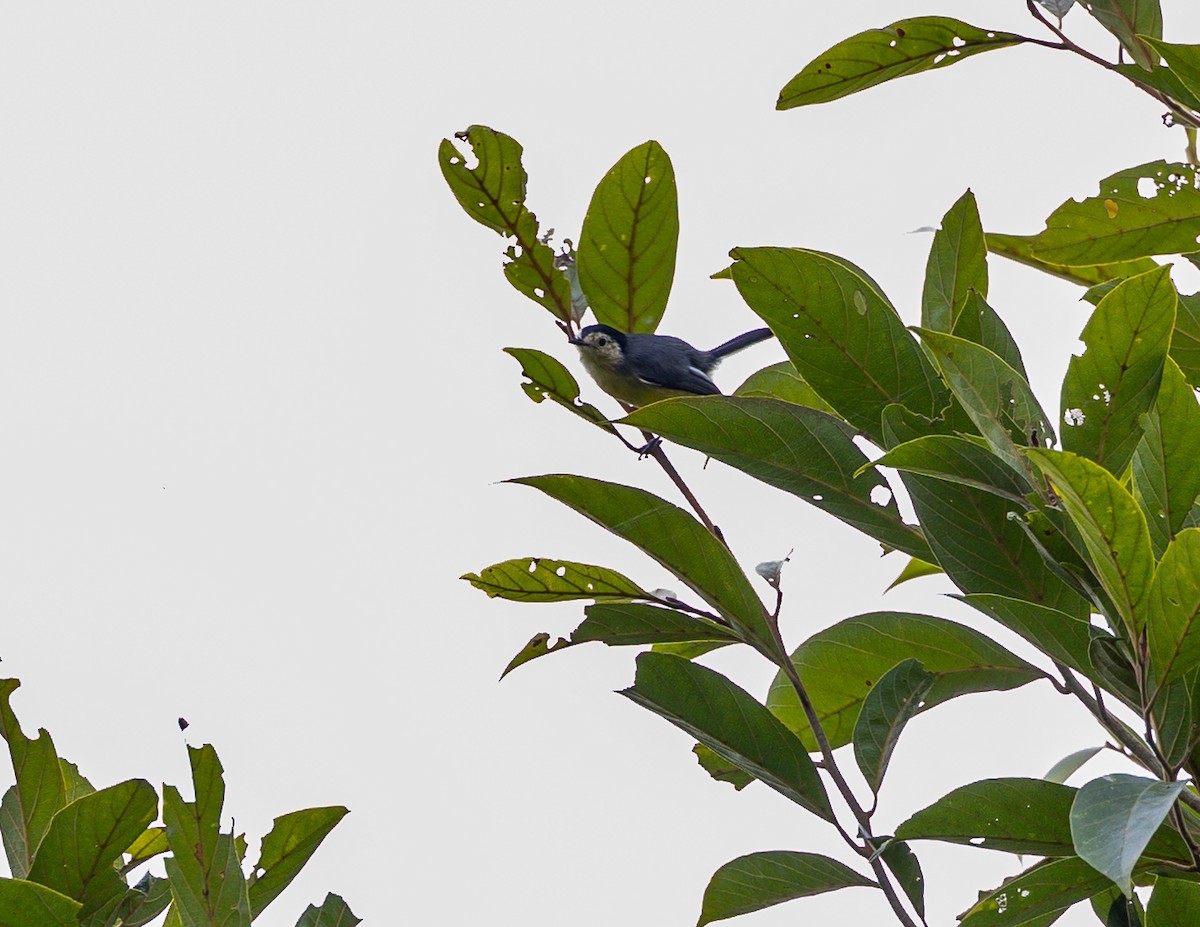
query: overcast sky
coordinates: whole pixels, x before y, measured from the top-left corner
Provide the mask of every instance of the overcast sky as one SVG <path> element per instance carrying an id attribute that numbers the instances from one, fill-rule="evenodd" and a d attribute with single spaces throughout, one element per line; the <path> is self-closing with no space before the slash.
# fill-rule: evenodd
<path id="1" fill-rule="evenodd" d="M 576 237 L 593 185 L 624 151 L 652 137 L 670 152 L 678 179 L 682 230 L 676 282 L 662 330 L 709 347 L 757 323 L 730 284 L 708 280 L 736 245 L 799 245 L 835 252 L 866 268 L 914 324 L 930 236 L 909 231 L 932 224 L 970 186 L 989 230 L 1031 234 L 1067 195 L 1089 195 L 1109 172 L 1182 153 L 1183 131 L 1162 128 L 1159 105 L 1086 62 L 1044 49 L 1006 49 L 824 106 L 775 113 L 777 91 L 805 63 L 841 37 L 909 15 L 950 13 L 985 28 L 1038 31 L 1020 2 L 508 3 L 8 4 L 0 21 L 0 421 L 5 437 L 0 544 L 3 672 L 23 680 L 14 704 L 27 730 L 49 727 L 59 750 L 101 787 L 136 775 L 189 788 L 184 743 L 214 743 L 227 771 L 226 821 L 259 838 L 276 815 L 309 805 L 346 804 L 353 811 L 259 924 L 290 927 L 306 904 L 338 891 L 368 924 L 692 925 L 709 875 L 723 862 L 756 849 L 808 849 L 848 857 L 825 825 L 758 784 L 738 794 L 698 770 L 684 734 L 612 692 L 631 683 L 633 651 L 582 647 L 496 678 L 533 632 L 569 632 L 582 609 L 491 602 L 456 577 L 509 557 L 540 555 L 613 565 L 648 588 L 671 584 L 659 568 L 533 490 L 498 483 L 509 477 L 562 470 L 639 484 L 675 500 L 661 473 L 557 408 L 528 401 L 505 345 L 537 347 L 577 365 L 549 316 L 501 278 L 501 240 L 462 214 L 436 169 L 437 141 L 476 122 L 508 132 L 525 145 L 531 208 L 561 236 Z M 844 617 L 882 607 L 927 612 L 974 623 L 1024 655 L 1029 649 L 942 596 L 950 587 L 937 577 L 882 593 L 903 564 L 832 518 L 694 454 L 673 454 L 747 566 L 794 551 L 783 627 L 790 644 Z M 1101 742 L 1083 712 L 1042 684 L 1013 694 L 967 696 L 917 718 L 898 747 L 878 821 L 885 831 L 954 786 L 990 775 L 1038 776 L 1065 753 Z M 1020 340 L 1036 389 L 1049 409 L 1086 313 L 1078 288 L 993 258 L 991 299 Z M 945 924 L 1019 865 L 1010 855 L 924 844 L 931 924 Z M 858 890 L 795 902 L 743 919 L 747 925 L 889 923 L 880 895 Z M 762 696 L 771 675 L 750 653 L 723 651 L 706 661 Z M 1163 0 L 1168 40 L 1200 43 L 1200 12 L 1191 1 Z M 727 362 L 716 376 L 726 389 L 784 354 L 770 342 Z M 1067 26 L 1107 54 L 1114 46 L 1076 10 Z M 1059 923 L 1092 923 L 1080 910 Z"/>

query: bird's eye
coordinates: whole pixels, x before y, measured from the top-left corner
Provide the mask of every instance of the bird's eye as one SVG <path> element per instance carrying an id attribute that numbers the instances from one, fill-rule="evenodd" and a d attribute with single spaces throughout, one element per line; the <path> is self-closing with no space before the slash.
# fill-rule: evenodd
<path id="1" fill-rule="evenodd" d="M 600 335 L 597 339 L 597 344 L 602 347 L 608 345 L 608 339 L 605 335 Z"/>

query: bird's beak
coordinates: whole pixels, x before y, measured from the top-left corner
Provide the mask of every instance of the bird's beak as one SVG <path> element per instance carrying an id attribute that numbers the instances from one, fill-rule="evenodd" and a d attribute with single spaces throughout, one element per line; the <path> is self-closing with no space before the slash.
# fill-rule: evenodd
<path id="1" fill-rule="evenodd" d="M 586 342 L 582 340 L 577 338 L 572 337 L 568 339 L 570 344 L 577 346 L 586 346 Z"/>

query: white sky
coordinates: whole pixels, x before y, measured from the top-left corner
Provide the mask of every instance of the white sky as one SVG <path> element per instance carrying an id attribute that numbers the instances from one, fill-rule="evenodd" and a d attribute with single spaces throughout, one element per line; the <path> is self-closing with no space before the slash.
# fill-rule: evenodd
<path id="1" fill-rule="evenodd" d="M 810 849 L 849 858 L 822 824 L 758 784 L 739 794 L 698 770 L 685 735 L 611 692 L 631 682 L 633 651 L 580 648 L 495 679 L 533 632 L 571 630 L 581 608 L 493 603 L 455 577 L 511 556 L 543 555 L 610 564 L 649 587 L 670 584 L 660 569 L 534 491 L 495 483 L 511 476 L 566 470 L 640 484 L 675 499 L 660 473 L 558 409 L 528 401 L 504 345 L 539 347 L 575 364 L 548 316 L 500 277 L 501 239 L 465 218 L 436 170 L 437 141 L 475 121 L 509 132 L 525 145 L 532 208 L 562 236 L 576 236 L 593 185 L 625 150 L 654 137 L 671 153 L 680 186 L 682 231 L 676 285 L 663 329 L 708 347 L 756 323 L 729 284 L 708 281 L 734 245 L 803 245 L 839 253 L 866 268 L 914 323 L 930 236 L 919 235 L 970 185 L 989 230 L 1034 233 L 1051 208 L 1115 170 L 1182 152 L 1182 131 L 1161 128 L 1158 105 L 1100 69 L 1047 49 L 1007 49 L 825 106 L 774 113 L 777 91 L 807 61 L 841 37 L 906 16 L 944 12 L 987 28 L 1038 31 L 1019 1 L 981 2 L 502 4 L 498 3 L 8 4 L 0 18 L 0 426 L 6 438 L 0 540 L 3 673 L 23 679 L 14 704 L 28 731 L 48 726 L 59 749 L 101 787 L 135 775 L 186 786 L 186 756 L 175 718 L 189 718 L 188 742 L 215 744 L 227 771 L 227 813 L 254 838 L 287 810 L 340 802 L 353 811 L 259 924 L 283 927 L 332 889 L 370 924 L 694 924 L 706 879 L 723 862 L 756 849 Z M 791 643 L 840 618 L 878 608 L 919 610 L 987 625 L 940 596 L 947 584 L 931 578 L 882 595 L 901 563 L 829 517 L 682 450 L 674 455 L 748 567 L 797 549 L 786 575 L 785 633 Z M 1013 694 L 969 696 L 918 717 L 900 742 L 878 820 L 884 831 L 954 786 L 989 775 L 1039 775 L 1065 753 L 1100 741 L 1082 712 L 1041 684 Z M 1043 403 L 1056 408 L 1059 381 L 1086 314 L 1077 288 L 994 259 L 991 300 L 1017 334 Z M 1007 855 L 929 844 L 917 847 L 926 872 L 931 924 L 944 924 L 1018 865 Z M 746 925 L 890 923 L 880 895 L 858 890 L 796 902 L 743 919 Z M 707 661 L 762 695 L 771 674 L 751 655 L 724 651 Z M 1200 42 L 1200 9 L 1186 0 L 1164 0 L 1168 40 Z M 717 378 L 727 389 L 783 353 L 770 343 L 726 363 Z M 1078 11 L 1067 25 L 1112 50 Z M 1059 924 L 1092 923 L 1081 910 Z"/>

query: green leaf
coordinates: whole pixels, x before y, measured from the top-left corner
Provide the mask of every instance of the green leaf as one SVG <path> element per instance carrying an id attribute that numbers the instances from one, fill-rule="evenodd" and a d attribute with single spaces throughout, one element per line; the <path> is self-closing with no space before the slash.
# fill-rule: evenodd
<path id="1" fill-rule="evenodd" d="M 889 591 L 910 580 L 929 575 L 940 574 L 944 572 L 940 566 L 915 558 L 911 558 L 901 572 L 885 591 Z"/>
<path id="2" fill-rule="evenodd" d="M 1053 765 L 1042 778 L 1047 781 L 1062 784 L 1092 758 L 1104 749 L 1103 747 L 1090 747 L 1071 753 Z"/>
<path id="3" fill-rule="evenodd" d="M 880 857 L 891 872 L 918 914 L 924 919 L 925 913 L 924 888 L 924 878 L 918 858 L 906 843 L 894 839 L 889 841 L 880 853 Z"/>
<path id="4" fill-rule="evenodd" d="M 877 883 L 860 875 L 840 862 L 818 854 L 786 851 L 768 851 L 749 854 L 726 863 L 715 872 L 705 891 L 698 927 L 714 922 L 765 908 L 794 899 L 849 887 L 878 887 Z"/>
<path id="5" fill-rule="evenodd" d="M 1024 39 L 1013 34 L 983 30 L 948 17 L 927 16 L 898 21 L 884 28 L 868 30 L 842 41 L 825 51 L 802 69 L 782 90 L 777 105 L 779 110 L 835 100 L 899 77 L 947 66 L 975 54 L 1020 43 Z"/>
<path id="6" fill-rule="evenodd" d="M 252 918 L 257 918 L 297 875 L 326 837 L 348 812 L 345 807 L 333 806 L 304 809 L 275 818 L 271 831 L 263 838 L 259 860 L 252 869 L 256 878 L 247 886 Z"/>
<path id="7" fill-rule="evenodd" d="M 994 593 L 1032 601 L 1073 614 L 1088 615 L 1088 603 L 1057 575 L 1058 563 L 1049 564 L 1018 521 L 1009 518 L 1015 507 L 1011 502 L 979 489 L 901 471 L 900 475 L 939 565 L 962 591 Z M 930 424 L 895 406 L 888 408 L 884 420 L 888 448 L 930 433 Z"/>
<path id="8" fill-rule="evenodd" d="M 459 577 L 489 596 L 524 602 L 558 602 L 585 599 L 599 600 L 609 598 L 625 599 L 646 597 L 646 593 L 634 583 L 616 571 L 603 567 L 580 563 L 533 557 L 527 557 L 501 562 L 485 568 L 478 574 L 469 573 Z"/>
<path id="9" fill-rule="evenodd" d="M 68 804 L 85 795 L 90 794 L 96 791 L 94 787 L 79 771 L 78 767 L 73 763 L 60 757 L 59 762 L 60 770 L 62 774 L 65 788 L 64 797 L 64 804 Z"/>
<path id="10" fill-rule="evenodd" d="M 601 411 L 593 405 L 580 401 L 580 389 L 577 381 L 564 365 L 555 358 L 540 351 L 520 348 L 505 348 L 504 351 L 514 357 L 522 366 L 522 373 L 529 381 L 522 384 L 522 388 L 534 402 L 541 402 L 548 398 L 601 429 L 615 434 L 616 430 Z"/>
<path id="11" fill-rule="evenodd" d="M 1092 641 L 1098 637 L 1109 637 L 1107 633 L 1086 620 L 1055 609 L 1019 599 L 993 594 L 979 593 L 959 596 L 961 600 L 983 612 L 1023 638 L 1056 662 L 1062 663 L 1088 678 L 1095 678 L 1090 656 Z"/>
<path id="12" fill-rule="evenodd" d="M 638 656 L 635 685 L 620 693 L 681 728 L 723 758 L 772 787 L 786 797 L 830 822 L 835 818 L 820 778 L 802 743 L 762 705 L 723 675 L 682 658 L 660 653 L 644 653 Z"/>
<path id="13" fill-rule="evenodd" d="M 955 328 L 959 315 L 972 291 L 985 300 L 988 287 L 987 252 L 977 206 L 973 193 L 968 189 L 944 216 L 940 228 L 935 234 L 927 264 L 922 299 L 921 326 L 928 329 L 949 333 Z"/>
<path id="14" fill-rule="evenodd" d="M 1101 180 L 1099 195 L 1079 202 L 1069 198 L 1046 219 L 1046 227 L 1031 244 L 1033 255 L 1047 262 L 1069 265 L 1109 264 L 1157 255 L 1167 255 L 1195 251 L 1200 228 L 1200 190 L 1196 186 L 1195 169 L 1180 163 L 1169 163 L 1160 160 L 1124 170 Z"/>
<path id="15" fill-rule="evenodd" d="M 635 411 L 624 421 L 711 456 L 756 478 L 802 498 L 884 544 L 925 560 L 932 556 L 918 529 L 904 523 L 890 489 L 878 473 L 855 474 L 870 462 L 854 442 L 854 431 L 841 420 L 814 409 L 770 399 L 715 396 L 666 400 Z M 888 493 L 885 505 L 874 500 L 881 491 Z"/>
<path id="16" fill-rule="evenodd" d="M 573 475 L 547 475 L 514 480 L 510 482 L 531 486 L 567 505 L 641 549 L 685 583 L 728 621 L 739 635 L 766 653 L 774 653 L 773 639 L 761 601 L 729 550 L 688 513 L 652 494 L 627 486 Z"/>
<path id="17" fill-rule="evenodd" d="M 65 804 L 66 786 L 59 760 L 50 735 L 45 729 L 39 729 L 37 738 L 31 740 L 24 735 L 10 704 L 11 694 L 21 685 L 17 679 L 0 680 L 0 734 L 7 743 L 15 776 L 15 786 L 6 792 L 0 810 L 0 829 L 11 872 L 18 880 L 27 874 L 36 849 L 44 836 L 53 817 Z"/>
<path id="18" fill-rule="evenodd" d="M 609 646 L 620 646 L 686 642 L 691 641 L 719 641 L 736 642 L 737 638 L 731 631 L 705 618 L 670 609 L 638 603 L 603 603 L 585 608 L 586 618 L 571 635 L 571 643 L 576 644 L 599 641 Z"/>
<path id="19" fill-rule="evenodd" d="M 1154 408 L 1173 330 L 1177 301 L 1168 266 L 1149 273 L 1125 279 L 1102 299 L 1080 335 L 1087 349 L 1081 356 L 1071 356 L 1062 389 L 1063 449 L 1090 458 L 1117 476 L 1124 472 L 1142 436 L 1141 417 Z"/>
<path id="20" fill-rule="evenodd" d="M 775 332 L 797 371 L 840 416 L 876 443 L 881 444 L 881 414 L 888 405 L 897 403 L 917 413 L 933 418 L 951 401 L 924 352 L 904 327 L 893 306 L 865 273 L 845 260 L 818 252 L 783 248 L 739 248 L 734 251 L 733 278 L 744 300 Z"/>
<path id="21" fill-rule="evenodd" d="M 742 385 L 735 389 L 733 395 L 743 397 L 775 399 L 820 410 L 835 415 L 833 410 L 800 375 L 788 360 L 761 369 L 750 376 Z"/>
<path id="22" fill-rule="evenodd" d="M 1111 774 L 1092 781 L 1081 788 L 1076 796 L 1070 812 L 1071 830 L 1076 852 L 1080 857 L 1117 884 L 1126 896 L 1132 896 L 1132 877 L 1135 866 L 1187 783 L 1183 782 L 1166 782 L 1124 774 Z"/>
<path id="23" fill-rule="evenodd" d="M 553 249 L 540 238 L 537 218 L 525 205 L 527 175 L 521 162 L 522 148 L 512 137 L 478 124 L 454 136 L 467 144 L 478 162 L 474 168 L 468 168 L 466 157 L 452 141 L 443 138 L 438 153 L 442 173 L 458 202 L 471 218 L 511 240 L 504 272 L 507 279 L 519 291 L 544 307 L 563 323 L 572 320 L 571 291 L 568 279 L 555 265 Z"/>
<path id="24" fill-rule="evenodd" d="M 1071 805 L 1076 793 L 1074 788 L 1038 779 L 999 778 L 984 780 L 959 787 L 913 815 L 896 829 L 896 840 L 935 840 L 1018 854 L 1045 856 L 1074 856 L 1069 819 Z"/>
<path id="25" fill-rule="evenodd" d="M 1022 376 L 1028 382 L 1028 377 L 1018 345 L 1007 327 L 996 312 L 979 293 L 972 290 L 967 294 L 958 314 L 951 335 L 975 343 L 989 350 Z"/>
<path id="26" fill-rule="evenodd" d="M 1145 601 L 1150 591 L 1155 565 L 1145 518 L 1134 499 L 1112 474 L 1090 461 L 1067 452 L 1040 449 L 1028 451 L 1030 458 L 1050 480 L 1068 515 L 1078 529 L 1104 589 L 1112 599 L 1127 626 L 1136 637 L 1145 622 Z"/>
<path id="27" fill-rule="evenodd" d="M 123 868 L 128 870 L 170 850 L 166 838 L 165 827 L 155 826 L 146 829 L 131 842 L 124 852 L 132 858 Z"/>
<path id="28" fill-rule="evenodd" d="M 1155 571 L 1147 605 L 1146 622 L 1153 670 L 1161 685 L 1168 683 L 1200 666 L 1200 529 L 1190 528 L 1181 531 L 1168 547 Z"/>
<path id="29" fill-rule="evenodd" d="M 80 916 L 85 917 L 115 904 L 129 888 L 114 868 L 122 853 L 148 826 L 158 815 L 158 798 L 153 788 L 146 780 L 134 779 L 84 796 L 61 809 L 52 820 L 38 848 L 28 877 L 82 903 Z"/>
<path id="30" fill-rule="evenodd" d="M 951 435 L 927 435 L 895 446 L 873 462 L 874 467 L 888 467 L 976 488 L 1009 500 L 1022 510 L 1028 506 L 1023 496 L 1029 491 L 1027 482 L 1023 480 L 997 456 L 976 440 Z"/>
<path id="31" fill-rule="evenodd" d="M 554 644 L 550 644 L 550 635 L 545 632 L 537 632 L 529 641 L 510 661 L 500 675 L 501 680 L 518 667 L 535 659 L 571 646 L 571 642 L 563 638 L 559 638 Z"/>
<path id="32" fill-rule="evenodd" d="M 868 692 L 863 701 L 852 735 L 856 762 L 873 793 L 878 793 L 896 744 L 905 725 L 921 708 L 925 699 L 937 678 L 936 674 L 927 672 L 917 659 L 905 659 L 888 670 Z"/>
<path id="33" fill-rule="evenodd" d="M 136 886 L 128 890 L 103 923 L 104 927 L 115 925 L 122 927 L 142 927 L 154 920 L 167 908 L 171 901 L 169 880 L 146 873 Z M 93 918 L 88 925 L 101 923 Z"/>
<path id="34" fill-rule="evenodd" d="M 1115 885 L 1111 885 L 1105 890 L 1093 896 L 1088 900 L 1093 912 L 1105 927 L 1144 927 L 1144 912 L 1137 896 L 1133 896 L 1132 903 Z"/>
<path id="35" fill-rule="evenodd" d="M 1156 882 L 1147 907 L 1147 922 L 1154 927 L 1190 927 L 1200 922 L 1200 885 L 1187 881 L 1160 877 Z"/>
<path id="36" fill-rule="evenodd" d="M 206 745 L 199 748 L 188 747 L 196 800 L 190 803 L 183 800 L 177 788 L 165 784 L 163 795 L 163 817 L 172 854 L 165 862 L 175 907 L 182 927 L 249 927 L 251 915 L 246 885 L 233 836 L 218 832 L 224 796 L 222 769 L 214 749 Z"/>
<path id="37" fill-rule="evenodd" d="M 352 913 L 348 906 L 340 896 L 328 893 L 320 908 L 311 905 L 305 910 L 297 922 L 296 927 L 354 927 L 362 921 Z"/>
<path id="38" fill-rule="evenodd" d="M 1159 0 L 1085 0 L 1083 5 L 1109 32 L 1113 34 L 1138 65 L 1148 68 L 1153 60 L 1144 37 L 1160 39 L 1162 35 L 1163 23 Z"/>
<path id="39" fill-rule="evenodd" d="M 78 927 L 79 902 L 38 883 L 16 879 L 0 877 L 0 927 Z"/>
<path id="40" fill-rule="evenodd" d="M 1193 722 L 1193 693 L 1197 680 L 1195 672 L 1162 687 L 1152 705 L 1151 718 L 1158 744 L 1158 749 L 1170 767 L 1181 768 L 1188 758 L 1194 731 Z"/>
<path id="41" fill-rule="evenodd" d="M 665 310 L 674 275 L 679 227 L 676 181 L 669 156 L 656 141 L 648 141 L 626 153 L 607 173 L 594 192 L 583 223 L 577 257 L 580 282 L 597 320 L 623 331 L 654 332 Z"/>
<path id="42" fill-rule="evenodd" d="M 1071 282 L 1090 287 L 1153 270 L 1160 265 L 1150 258 L 1139 258 L 1129 261 L 1106 263 L 1069 263 L 1049 260 L 1033 251 L 1040 243 L 1040 236 L 1021 236 L 996 233 L 985 233 L 985 241 L 990 252 Z"/>
<path id="43" fill-rule="evenodd" d="M 718 781 L 726 782 L 734 787 L 736 791 L 740 791 L 753 782 L 756 781 L 754 777 L 720 756 L 708 747 L 701 743 L 697 743 L 693 748 L 693 752 L 696 756 L 699 764 L 712 778 Z"/>
<path id="44" fill-rule="evenodd" d="M 863 702 L 874 684 L 899 662 L 911 658 L 922 662 L 926 670 L 939 676 L 924 699 L 926 709 L 962 694 L 985 691 L 1002 691 L 1018 687 L 1041 677 L 1041 672 L 974 630 L 941 618 L 901 612 L 874 612 L 848 618 L 811 636 L 791 656 L 833 748 L 849 743 Z M 783 723 L 798 734 L 812 750 L 816 743 L 795 693 L 783 672 L 778 672 L 772 684 L 766 705 Z"/>
<path id="45" fill-rule="evenodd" d="M 922 342 L 934 356 L 953 392 L 977 428 L 998 456 L 1032 483 L 1032 476 L 1024 452 L 1029 446 L 1041 446 L 1055 440 L 1053 427 L 1023 376 L 986 348 L 953 336 L 921 329 Z"/>
<path id="46" fill-rule="evenodd" d="M 1146 516 L 1155 556 L 1161 556 L 1172 539 L 1179 531 L 1200 492 L 1200 456 L 1194 449 L 1200 446 L 1200 406 L 1192 389 L 1173 360 L 1167 359 L 1155 406 L 1142 419 L 1143 434 L 1132 460 L 1133 494 Z"/>
<path id="47" fill-rule="evenodd" d="M 1035 919 L 1059 912 L 1104 890 L 1112 882 L 1082 860 L 1072 857 L 1039 862 L 984 896 L 962 917 L 958 927 L 1038 927 L 1046 922 Z"/>
<path id="48" fill-rule="evenodd" d="M 1042 779 L 1020 778 L 996 778 L 983 780 L 959 787 L 913 815 L 898 827 L 895 834 L 897 840 L 934 840 L 1017 854 L 1067 858 L 1076 854 L 1071 821 L 1072 807 L 1080 790 Z M 1165 827 L 1155 833 L 1149 845 L 1143 844 L 1148 860 L 1184 862 L 1188 859 L 1188 849 L 1177 833 Z"/>
<path id="49" fill-rule="evenodd" d="M 1200 382 L 1200 293 L 1180 296 L 1177 308 L 1176 323 L 1171 346 L 1171 357 L 1179 365 L 1189 384 Z"/>

